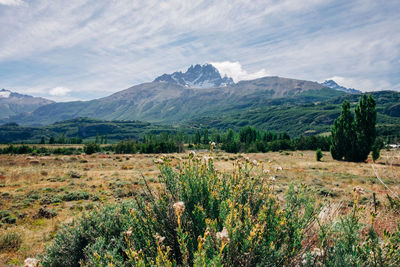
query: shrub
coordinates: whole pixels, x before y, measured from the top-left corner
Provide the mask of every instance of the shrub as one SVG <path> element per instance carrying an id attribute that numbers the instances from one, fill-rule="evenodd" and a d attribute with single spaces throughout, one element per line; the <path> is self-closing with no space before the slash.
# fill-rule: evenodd
<path id="1" fill-rule="evenodd" d="M 317 161 L 321 161 L 322 157 L 323 157 L 323 153 L 322 153 L 321 149 L 318 148 L 316 151 L 316 159 Z"/>
<path id="2" fill-rule="evenodd" d="M 0 251 L 17 251 L 20 247 L 22 243 L 22 235 L 16 232 L 12 231 L 10 232 L 5 232 L 4 234 L 0 234 Z"/>
<path id="3" fill-rule="evenodd" d="M 165 157 L 157 161 L 161 172 L 160 181 L 163 184 L 156 193 L 151 191 L 145 179 L 143 191 L 135 193 L 134 200 L 106 206 L 85 214 L 79 219 L 62 227 L 42 258 L 43 266 L 173 266 L 294 266 L 302 264 L 304 266 L 395 266 L 400 254 L 400 228 L 393 233 L 385 233 L 385 239 L 380 239 L 371 226 L 366 236 L 362 236 L 365 228 L 359 221 L 356 200 L 352 213 L 335 222 L 316 225 L 319 210 L 309 189 L 303 185 L 290 185 L 283 201 L 279 200 L 272 190 L 272 181 L 257 173 L 256 167 L 245 161 L 238 161 L 232 174 L 217 172 L 214 167 L 212 158 L 197 159 L 193 152 L 176 170 Z M 310 240 L 314 244 L 312 251 L 309 246 Z M 313 236 L 314 228 L 319 238 Z"/>
<path id="4" fill-rule="evenodd" d="M 83 191 L 74 191 L 72 192 L 67 192 L 62 198 L 63 201 L 72 201 L 81 200 L 85 200 L 89 199 L 89 194 L 87 192 Z"/>
<path id="5" fill-rule="evenodd" d="M 84 152 L 89 155 L 100 151 L 101 150 L 100 145 L 97 144 L 93 142 L 89 142 L 91 143 L 86 143 L 84 146 Z"/>
<path id="6" fill-rule="evenodd" d="M 173 265 L 191 265 L 199 263 L 210 265 L 223 263 L 229 266 L 254 265 L 280 265 L 290 263 L 302 249 L 301 243 L 310 224 L 315 219 L 316 209 L 313 199 L 305 186 L 291 186 L 287 192 L 285 204 L 281 204 L 271 192 L 269 182 L 263 177 L 255 174 L 252 166 L 244 161 L 237 167 L 234 175 L 222 174 L 214 169 L 212 159 L 208 159 L 205 163 L 191 156 L 188 161 L 183 163 L 178 172 L 168 164 L 168 160 L 160 161 L 159 166 L 162 175 L 160 180 L 165 186 L 156 195 L 149 190 L 146 182 L 146 192 L 138 192 L 133 201 L 107 206 L 100 210 L 95 210 L 69 225 L 65 225 L 57 234 L 52 245 L 48 247 L 42 261 L 44 266 L 79 266 L 79 262 L 90 265 L 106 265 L 111 263 L 117 266 L 146 264 Z"/>

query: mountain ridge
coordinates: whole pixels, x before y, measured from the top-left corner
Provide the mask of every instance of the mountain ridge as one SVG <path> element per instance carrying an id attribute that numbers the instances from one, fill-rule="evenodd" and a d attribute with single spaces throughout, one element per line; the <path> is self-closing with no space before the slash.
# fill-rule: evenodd
<path id="1" fill-rule="evenodd" d="M 184 73 L 180 71 L 169 74 L 164 74 L 156 78 L 153 82 L 163 82 L 174 83 L 183 86 L 193 88 L 205 88 L 218 87 L 230 85 L 234 84 L 233 79 L 226 76 L 222 77 L 218 70 L 211 64 L 203 64 L 205 65 L 196 64 L 195 66 L 191 65 Z"/>
<path id="2" fill-rule="evenodd" d="M 28 113 L 33 111 L 42 106 L 54 103 L 54 101 L 39 97 L 30 96 L 30 95 L 21 94 L 5 89 L 0 89 L 0 119 L 4 119 L 11 116 L 17 115 L 23 113 Z"/>

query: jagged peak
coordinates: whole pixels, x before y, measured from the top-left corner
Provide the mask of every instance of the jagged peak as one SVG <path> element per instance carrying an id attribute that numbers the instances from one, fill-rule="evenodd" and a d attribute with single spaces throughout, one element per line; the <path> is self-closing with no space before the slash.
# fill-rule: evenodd
<path id="1" fill-rule="evenodd" d="M 331 79 L 327 80 L 326 80 L 322 83 L 321 83 L 322 85 L 336 90 L 341 91 L 348 93 L 360 93 L 362 92 L 353 88 L 347 88 L 340 85 L 335 81 Z"/>
<path id="2" fill-rule="evenodd" d="M 218 70 L 211 64 L 205 63 L 207 64 L 199 65 L 201 64 L 192 65 L 184 72 L 175 72 L 171 74 L 164 74 L 156 78 L 153 82 L 165 82 L 174 83 L 178 84 L 182 86 L 194 88 L 201 88 L 218 87 L 225 86 L 230 84 L 234 84 L 233 79 L 225 75 L 222 77 Z"/>

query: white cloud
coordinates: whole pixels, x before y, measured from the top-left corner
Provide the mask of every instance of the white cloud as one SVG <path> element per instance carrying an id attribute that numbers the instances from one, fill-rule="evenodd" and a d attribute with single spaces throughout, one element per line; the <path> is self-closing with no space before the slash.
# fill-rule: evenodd
<path id="1" fill-rule="evenodd" d="M 52 96 L 66 96 L 70 91 L 71 93 L 71 90 L 65 87 L 56 87 L 49 90 L 49 94 Z"/>
<path id="2" fill-rule="evenodd" d="M 114 1 L 100 0 L 72 1 L 56 0 L 38 0 L 29 2 L 29 8 L 0 8 L 0 84 L 5 88 L 21 88 L 21 92 L 45 89 L 45 96 L 51 96 L 48 88 L 54 88 L 61 84 L 71 90 L 69 96 L 85 99 L 104 96 L 142 82 L 150 81 L 159 75 L 185 69 L 192 64 L 203 63 L 205 58 L 220 63 L 219 70 L 236 80 L 251 79 L 272 74 L 284 77 L 312 80 L 320 80 L 334 75 L 347 78 L 345 83 L 362 90 L 396 89 L 400 83 L 400 36 L 397 29 L 400 28 L 399 1 L 387 1 L 383 3 L 372 0 L 306 0 L 302 1 L 286 0 L 222 0 L 218 1 L 196 0 L 167 0 L 161 2 L 157 0 L 139 1 L 124 0 Z M 17 0 L 0 0 L 0 3 L 24 3 Z"/>
<path id="3" fill-rule="evenodd" d="M 20 6 L 25 4 L 24 1 L 20 0 L 0 0 L 0 5 L 15 6 Z"/>
<path id="4" fill-rule="evenodd" d="M 211 62 L 212 65 L 217 68 L 221 75 L 223 76 L 225 75 L 232 78 L 235 82 L 237 82 L 241 80 L 249 80 L 267 76 L 271 76 L 271 74 L 265 71 L 267 70 L 263 69 L 253 73 L 249 73 L 245 70 L 243 69 L 241 64 L 238 61 L 234 62 L 226 61 L 222 61 L 224 62 Z"/>

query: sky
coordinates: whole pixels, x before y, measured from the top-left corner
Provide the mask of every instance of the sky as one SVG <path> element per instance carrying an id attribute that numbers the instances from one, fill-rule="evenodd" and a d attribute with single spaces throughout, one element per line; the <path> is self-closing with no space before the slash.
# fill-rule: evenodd
<path id="1" fill-rule="evenodd" d="M 322 82 L 327 79 L 333 79 L 341 85 L 365 91 L 388 90 L 400 90 L 400 0 L 394 0 L 246 0 L 221 0 L 217 1 L 187 0 L 156 1 L 114 0 L 94 0 L 90 1 L 74 0 L 0 0 L 0 87 L 16 92 L 44 97 L 57 101 L 84 100 L 103 97 L 140 83 L 152 81 L 160 74 L 186 70 L 192 64 L 212 63 L 222 73 L 232 77 L 234 81 L 250 79 L 271 75 Z"/>

